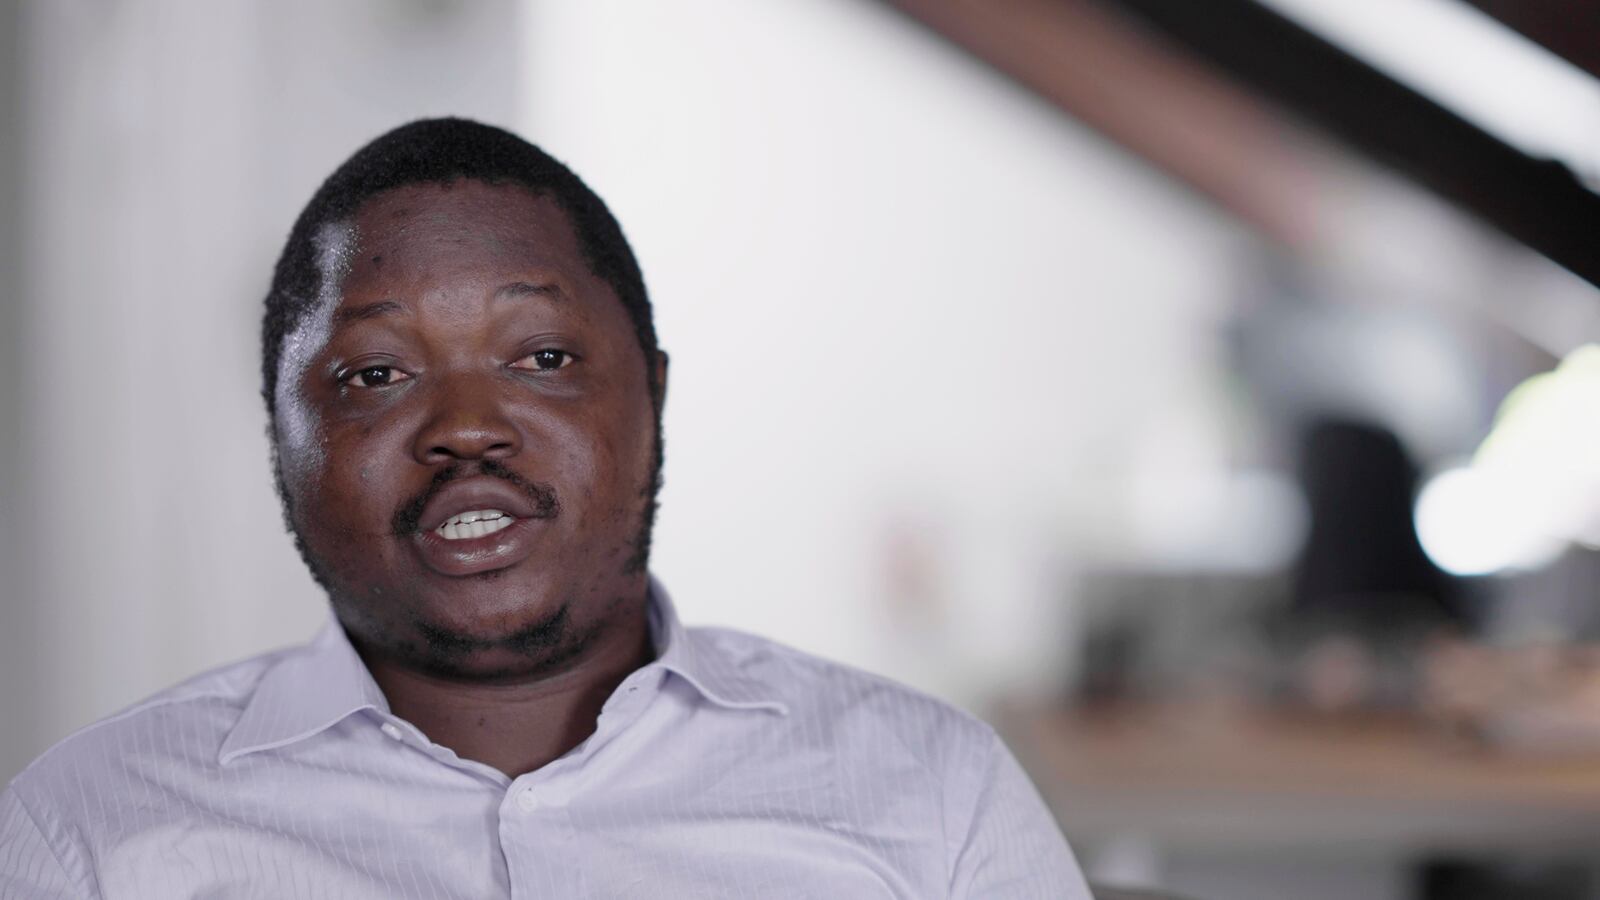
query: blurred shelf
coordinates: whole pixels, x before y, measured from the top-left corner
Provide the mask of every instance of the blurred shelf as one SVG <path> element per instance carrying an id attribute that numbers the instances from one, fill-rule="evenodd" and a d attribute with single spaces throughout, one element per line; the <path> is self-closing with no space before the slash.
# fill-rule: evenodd
<path id="1" fill-rule="evenodd" d="M 994 722 L 1036 782 L 1071 840 L 1085 842 L 1134 835 L 1172 849 L 1263 851 L 1273 849 L 1391 857 L 1427 853 L 1518 852 L 1589 852 L 1600 849 L 1600 757 L 1550 759 L 1502 756 L 1452 741 L 1419 721 L 1397 718 L 1327 718 L 1259 710 L 1200 711 L 1180 706 L 1142 706 L 1100 711 L 1011 706 L 998 709 Z"/>

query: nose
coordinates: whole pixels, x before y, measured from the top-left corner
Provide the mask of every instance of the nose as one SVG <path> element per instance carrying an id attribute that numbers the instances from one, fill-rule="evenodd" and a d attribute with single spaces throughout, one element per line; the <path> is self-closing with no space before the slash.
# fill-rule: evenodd
<path id="1" fill-rule="evenodd" d="M 514 420 L 507 415 L 499 398 L 497 388 L 488 378 L 440 377 L 436 382 L 427 419 L 415 436 L 413 452 L 417 461 L 429 466 L 466 460 L 501 459 L 516 455 L 522 449 L 522 435 Z"/>

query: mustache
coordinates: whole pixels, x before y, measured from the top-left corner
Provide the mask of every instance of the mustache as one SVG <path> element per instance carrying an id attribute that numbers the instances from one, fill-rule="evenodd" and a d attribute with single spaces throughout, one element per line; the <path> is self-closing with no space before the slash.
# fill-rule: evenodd
<path id="1" fill-rule="evenodd" d="M 425 489 L 398 509 L 391 520 L 392 533 L 398 535 L 415 534 L 419 529 L 422 512 L 430 500 L 447 484 L 459 478 L 474 474 L 483 474 L 501 479 L 513 485 L 528 498 L 534 511 L 533 518 L 550 519 L 560 514 L 560 504 L 553 487 L 528 480 L 496 460 L 484 460 L 477 466 L 476 473 L 467 467 L 457 464 L 442 469 L 435 474 Z"/>

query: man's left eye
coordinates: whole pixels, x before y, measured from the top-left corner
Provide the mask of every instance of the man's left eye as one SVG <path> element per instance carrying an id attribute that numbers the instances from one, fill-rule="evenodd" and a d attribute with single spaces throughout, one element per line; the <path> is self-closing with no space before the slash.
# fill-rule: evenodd
<path id="1" fill-rule="evenodd" d="M 526 369 L 547 370 L 559 369 L 566 366 L 572 362 L 574 358 L 570 353 L 560 350 L 548 349 L 534 352 L 514 363 L 514 367 Z"/>

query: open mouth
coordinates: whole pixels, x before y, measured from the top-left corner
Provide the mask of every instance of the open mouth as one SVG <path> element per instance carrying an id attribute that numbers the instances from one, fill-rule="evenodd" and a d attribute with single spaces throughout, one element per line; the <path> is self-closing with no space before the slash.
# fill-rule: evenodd
<path id="1" fill-rule="evenodd" d="M 503 511 L 495 509 L 469 510 L 450 516 L 433 531 L 446 541 L 462 541 L 485 537 L 508 528 L 516 521 L 515 517 Z"/>
<path id="2" fill-rule="evenodd" d="M 432 529 L 414 532 L 413 545 L 426 566 L 439 574 L 456 577 L 479 574 L 515 565 L 533 553 L 544 532 L 548 520 L 519 517 L 503 510 L 487 507 L 454 514 Z"/>
<path id="3" fill-rule="evenodd" d="M 536 551 L 559 511 L 551 489 L 527 489 L 505 477 L 480 475 L 453 479 L 430 494 L 420 508 L 395 518 L 397 533 L 408 536 L 423 565 L 439 574 L 452 577 L 480 574 L 517 565 Z"/>

